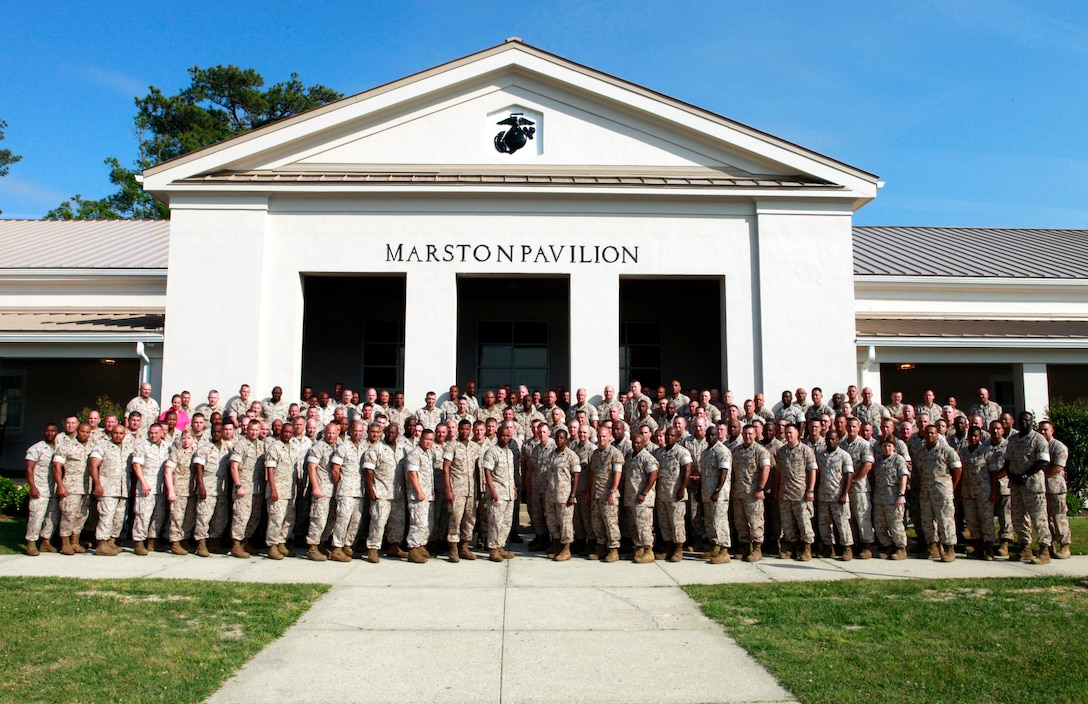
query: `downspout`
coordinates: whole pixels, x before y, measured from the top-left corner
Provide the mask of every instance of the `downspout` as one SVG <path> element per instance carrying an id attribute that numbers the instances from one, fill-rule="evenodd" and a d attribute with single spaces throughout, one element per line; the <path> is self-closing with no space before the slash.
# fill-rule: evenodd
<path id="1" fill-rule="evenodd" d="M 868 345 L 867 358 L 863 363 L 861 369 L 861 379 L 858 381 L 864 386 L 868 386 L 867 380 L 870 370 L 876 359 L 875 345 Z"/>
<path id="2" fill-rule="evenodd" d="M 145 350 L 145 344 L 141 341 L 136 341 L 136 353 L 140 361 L 140 369 L 139 380 L 141 384 L 149 382 L 150 378 L 150 369 L 151 361 Z"/>

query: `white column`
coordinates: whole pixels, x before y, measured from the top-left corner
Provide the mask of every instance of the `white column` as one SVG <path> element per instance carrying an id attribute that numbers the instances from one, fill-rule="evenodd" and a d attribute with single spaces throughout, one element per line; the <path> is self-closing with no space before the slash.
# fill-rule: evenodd
<path id="1" fill-rule="evenodd" d="M 576 271 L 570 275 L 569 291 L 571 351 L 570 380 L 572 390 L 583 387 L 587 389 L 590 402 L 599 402 L 605 385 L 618 386 L 619 356 L 619 275 L 613 272 Z"/>
<path id="2" fill-rule="evenodd" d="M 877 403 L 882 403 L 887 400 L 882 398 L 882 394 L 880 370 L 880 364 L 876 357 L 876 350 L 874 346 L 868 346 L 860 350 L 865 356 L 859 367 L 859 388 L 862 389 L 866 387 L 872 388 L 873 396 Z"/>
<path id="3" fill-rule="evenodd" d="M 456 379 L 457 337 L 457 279 L 454 271 L 410 271 L 406 273 L 405 318 L 404 388 L 406 407 L 413 409 L 423 406 L 426 393 L 433 390 L 440 397 Z"/>
<path id="4" fill-rule="evenodd" d="M 1024 404 L 1022 409 L 1033 413 L 1037 421 L 1046 417 L 1049 401 L 1049 389 L 1047 367 L 1046 363 L 1027 363 L 1013 365 L 1013 370 L 1016 399 Z"/>

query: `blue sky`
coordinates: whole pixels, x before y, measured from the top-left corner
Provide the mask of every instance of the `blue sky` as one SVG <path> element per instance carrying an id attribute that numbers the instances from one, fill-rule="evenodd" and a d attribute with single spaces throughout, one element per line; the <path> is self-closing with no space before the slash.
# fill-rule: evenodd
<path id="1" fill-rule="evenodd" d="M 878 198 L 855 215 L 857 224 L 1088 228 L 1088 2 L 972 2 L 592 2 L 214 2 L 6 3 L 0 117 L 9 123 L 2 146 L 24 156 L 0 182 L 0 208 L 5 218 L 37 218 L 72 194 L 99 198 L 111 190 L 103 160 L 114 155 L 127 165 L 136 157 L 133 99 L 153 85 L 171 94 L 186 84 L 188 67 L 231 63 L 256 69 L 272 84 L 297 71 L 304 83 L 321 83 L 349 95 L 500 43 L 511 35 L 546 50 L 729 117 L 879 175 L 887 184 Z"/>

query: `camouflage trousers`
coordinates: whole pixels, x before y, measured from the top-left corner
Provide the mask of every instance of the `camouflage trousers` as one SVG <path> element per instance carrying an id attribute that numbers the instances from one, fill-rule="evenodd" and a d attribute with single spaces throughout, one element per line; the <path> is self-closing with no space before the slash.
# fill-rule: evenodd
<path id="1" fill-rule="evenodd" d="M 849 501 L 851 526 L 854 533 L 862 543 L 872 544 L 874 540 L 874 534 L 871 496 L 867 490 L 861 490 L 852 486 L 849 493 Z M 844 545 L 850 545 L 844 541 Z"/>
<path id="2" fill-rule="evenodd" d="M 687 501 L 673 501 L 667 502 L 659 500 L 656 505 L 656 515 L 659 528 L 663 541 L 683 544 L 686 540 L 686 533 L 685 518 L 687 510 Z"/>
<path id="3" fill-rule="evenodd" d="M 263 497 L 260 491 L 246 486 L 246 495 L 242 497 L 235 496 L 232 505 L 233 512 L 231 527 L 231 536 L 233 540 L 246 540 L 253 536 L 261 519 L 263 506 Z"/>
<path id="4" fill-rule="evenodd" d="M 824 546 L 830 547 L 835 544 L 846 546 L 853 546 L 853 536 L 850 524 L 851 506 L 849 501 L 845 504 L 840 504 L 836 501 L 831 502 L 821 501 L 817 503 L 817 521 L 820 539 Z M 834 539 L 837 533 L 839 540 Z"/>
<path id="5" fill-rule="evenodd" d="M 70 494 L 60 499 L 60 533 L 61 537 L 70 536 L 79 536 L 89 516 L 90 504 L 90 496 L 83 494 Z"/>
<path id="6" fill-rule="evenodd" d="M 452 503 L 446 502 L 448 509 L 447 534 L 446 539 L 451 543 L 463 542 L 467 543 L 471 541 L 475 525 L 474 496 L 455 496 Z"/>
<path id="7" fill-rule="evenodd" d="M 927 544 L 940 543 L 944 545 L 955 545 L 957 541 L 955 525 L 954 501 L 951 489 L 938 485 L 928 486 L 923 483 L 919 496 L 921 507 L 921 527 Z"/>
<path id="8" fill-rule="evenodd" d="M 514 502 L 510 500 L 498 500 L 496 501 L 488 501 L 488 517 L 487 548 L 492 549 L 505 549 L 511 530 Z"/>
<path id="9" fill-rule="evenodd" d="M 132 528 L 132 540 L 139 542 L 150 539 L 155 539 L 166 532 L 166 524 L 169 514 L 169 503 L 166 493 L 145 496 L 137 495 L 135 498 Z"/>
<path id="10" fill-rule="evenodd" d="M 723 499 L 718 501 L 706 501 L 702 502 L 707 538 L 714 545 L 725 547 L 731 547 L 731 537 L 729 527 L 729 512 L 730 502 L 728 498 L 724 497 L 725 491 L 722 492 Z"/>
<path id="11" fill-rule="evenodd" d="M 740 543 L 762 543 L 764 539 L 764 513 L 765 509 L 764 501 L 748 498 L 733 498 L 731 502 L 733 510 L 733 518 Z"/>
<path id="12" fill-rule="evenodd" d="M 446 540 L 449 520 L 449 504 L 445 501 L 444 492 L 436 491 L 435 498 L 431 503 L 430 514 L 430 539 L 434 541 L 441 541 Z"/>
<path id="13" fill-rule="evenodd" d="M 1035 493 L 1026 491 L 1021 487 L 1013 485 L 1011 489 L 1011 507 L 1013 522 L 1013 528 L 1018 536 L 1020 544 L 1025 546 L 1031 543 L 1033 523 L 1038 536 L 1039 547 L 1051 545 L 1051 539 L 1046 508 L 1046 497 L 1044 493 Z"/>
<path id="14" fill-rule="evenodd" d="M 1054 544 L 1062 546 L 1071 544 L 1071 536 L 1068 518 L 1068 506 L 1065 493 L 1046 493 L 1047 512 L 1049 519 L 1049 526 Z"/>
<path id="15" fill-rule="evenodd" d="M 549 501 L 545 502 L 546 517 L 549 535 L 554 539 L 565 544 L 573 543 L 574 536 L 573 516 L 575 507 L 564 502 Z"/>
<path id="16" fill-rule="evenodd" d="M 994 522 L 994 505 L 988 501 L 988 497 L 978 497 L 967 495 L 963 499 L 964 523 L 973 540 L 981 540 L 987 543 L 992 543 L 997 539 Z"/>
<path id="17" fill-rule="evenodd" d="M 782 534 L 782 540 L 788 543 L 794 543 L 800 541 L 809 544 L 813 543 L 815 539 L 812 524 L 814 509 L 812 501 L 779 499 L 779 506 Z"/>
<path id="18" fill-rule="evenodd" d="M 693 536 L 702 539 L 706 539 L 710 537 L 709 517 L 706 512 L 707 508 L 707 502 L 700 499 L 698 486 L 694 489 L 689 488 L 688 495 L 685 499 L 687 518 L 690 523 L 691 529 Z M 726 513 L 728 513 L 728 507 L 729 503 L 727 499 L 725 503 Z"/>
<path id="19" fill-rule="evenodd" d="M 296 516 L 295 506 L 296 500 L 291 498 L 274 501 L 266 497 L 266 508 L 268 515 L 268 524 L 266 532 L 266 542 L 270 545 L 284 544 L 288 537 L 292 535 Z"/>
<path id="20" fill-rule="evenodd" d="M 619 548 L 621 537 L 619 522 L 619 505 L 610 505 L 605 501 L 593 501 L 591 505 L 591 513 L 593 533 L 598 544 L 606 545 L 610 549 Z"/>
<path id="21" fill-rule="evenodd" d="M 654 539 L 654 505 L 647 501 L 627 508 L 631 511 L 632 521 L 632 540 L 637 547 L 653 548 Z"/>
<path id="22" fill-rule="evenodd" d="M 28 542 L 37 541 L 40 537 L 49 540 L 59 524 L 60 518 L 59 497 L 42 493 L 40 497 L 35 499 L 30 499 L 28 509 L 29 513 L 28 518 L 26 536 Z"/>
<path id="23" fill-rule="evenodd" d="M 490 501 L 486 499 L 487 491 L 486 487 L 477 492 L 475 532 L 482 541 L 486 542 L 488 534 L 489 506 Z"/>
<path id="24" fill-rule="evenodd" d="M 885 546 L 891 544 L 898 548 L 905 547 L 907 543 L 906 532 L 904 526 L 904 520 L 905 506 L 898 506 L 894 504 L 874 504 L 873 518 L 875 539 Z"/>
<path id="25" fill-rule="evenodd" d="M 334 548 L 354 545 L 356 537 L 359 533 L 360 523 L 362 518 L 363 500 L 361 496 L 338 496 L 336 498 L 336 513 L 331 536 L 331 543 Z"/>
<path id="26" fill-rule="evenodd" d="M 593 527 L 592 516 L 592 501 L 587 501 L 579 500 L 579 503 L 575 505 L 573 518 L 574 540 L 582 540 L 592 544 L 595 535 Z"/>
<path id="27" fill-rule="evenodd" d="M 308 523 L 308 528 L 306 539 L 307 545 L 319 545 L 329 539 L 336 523 L 329 520 L 333 504 L 328 495 L 318 498 L 311 498 L 311 508 Z"/>
<path id="28" fill-rule="evenodd" d="M 293 523 L 294 530 L 296 537 L 303 538 L 308 529 L 310 512 L 312 497 L 309 491 L 304 490 L 300 483 L 297 493 L 297 497 L 294 502 L 295 517 Z"/>
<path id="29" fill-rule="evenodd" d="M 400 545 L 404 541 L 406 532 L 406 523 L 408 515 L 408 510 L 406 498 L 403 496 L 392 499 L 390 517 L 387 523 L 386 530 L 386 538 L 390 544 Z"/>
<path id="30" fill-rule="evenodd" d="M 96 529 L 96 540 L 108 540 L 119 536 L 123 528 L 127 505 L 127 497 L 117 496 L 97 498 L 98 522 Z"/>
<path id="31" fill-rule="evenodd" d="M 370 523 L 366 545 L 368 549 L 380 549 L 383 537 L 387 537 L 389 544 L 399 546 L 404 537 L 405 507 L 402 501 L 391 499 L 377 499 L 370 501 Z"/>
<path id="32" fill-rule="evenodd" d="M 171 503 L 170 510 L 169 541 L 180 541 L 191 535 L 194 529 L 197 498 L 193 496 L 179 496 Z"/>
<path id="33" fill-rule="evenodd" d="M 999 495 L 997 503 L 994 504 L 994 513 L 998 522 L 998 539 L 1003 540 L 1012 541 L 1014 536 L 1013 531 L 1011 508 L 1011 496 L 1007 494 L 1003 495 Z"/>
<path id="34" fill-rule="evenodd" d="M 764 517 L 765 523 L 764 544 L 769 546 L 771 551 L 775 550 L 782 535 L 782 515 L 780 502 L 772 497 L 769 492 L 766 492 L 764 502 Z"/>
<path id="35" fill-rule="evenodd" d="M 425 546 L 430 537 L 431 527 L 430 521 L 433 508 L 433 502 L 429 500 L 421 501 L 408 500 L 407 505 L 408 515 L 407 544 L 410 549 Z"/>
<path id="36" fill-rule="evenodd" d="M 227 500 L 225 496 L 208 496 L 202 500 L 197 499 L 196 516 L 193 534 L 194 540 L 205 540 L 209 538 L 219 538 L 225 530 L 227 521 Z"/>
<path id="37" fill-rule="evenodd" d="M 537 483 L 534 479 L 531 493 L 529 497 L 529 512 L 530 522 L 533 532 L 538 536 L 545 536 L 549 534 L 545 506 L 546 500 L 546 486 L 544 483 L 537 487 Z"/>

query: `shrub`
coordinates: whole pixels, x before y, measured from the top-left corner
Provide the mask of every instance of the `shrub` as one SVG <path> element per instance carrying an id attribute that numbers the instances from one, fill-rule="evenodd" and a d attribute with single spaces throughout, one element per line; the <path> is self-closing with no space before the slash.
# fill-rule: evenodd
<path id="1" fill-rule="evenodd" d="M 26 516 L 29 500 L 29 490 L 27 486 L 19 486 L 9 479 L 0 477 L 0 512 L 12 516 Z"/>
<path id="2" fill-rule="evenodd" d="M 1048 419 L 1053 424 L 1055 437 L 1068 446 L 1069 454 L 1066 472 L 1069 494 L 1070 514 L 1076 515 L 1072 509 L 1083 507 L 1088 491 L 1088 399 L 1081 398 L 1069 403 L 1061 399 L 1053 400 L 1048 409 Z"/>
<path id="3" fill-rule="evenodd" d="M 103 395 L 96 398 L 96 408 L 102 418 L 111 413 L 115 415 L 123 422 L 124 418 L 124 406 L 121 404 L 112 400 L 107 395 Z M 86 422 L 92 409 L 88 407 L 84 407 L 77 415 L 80 422 Z"/>

